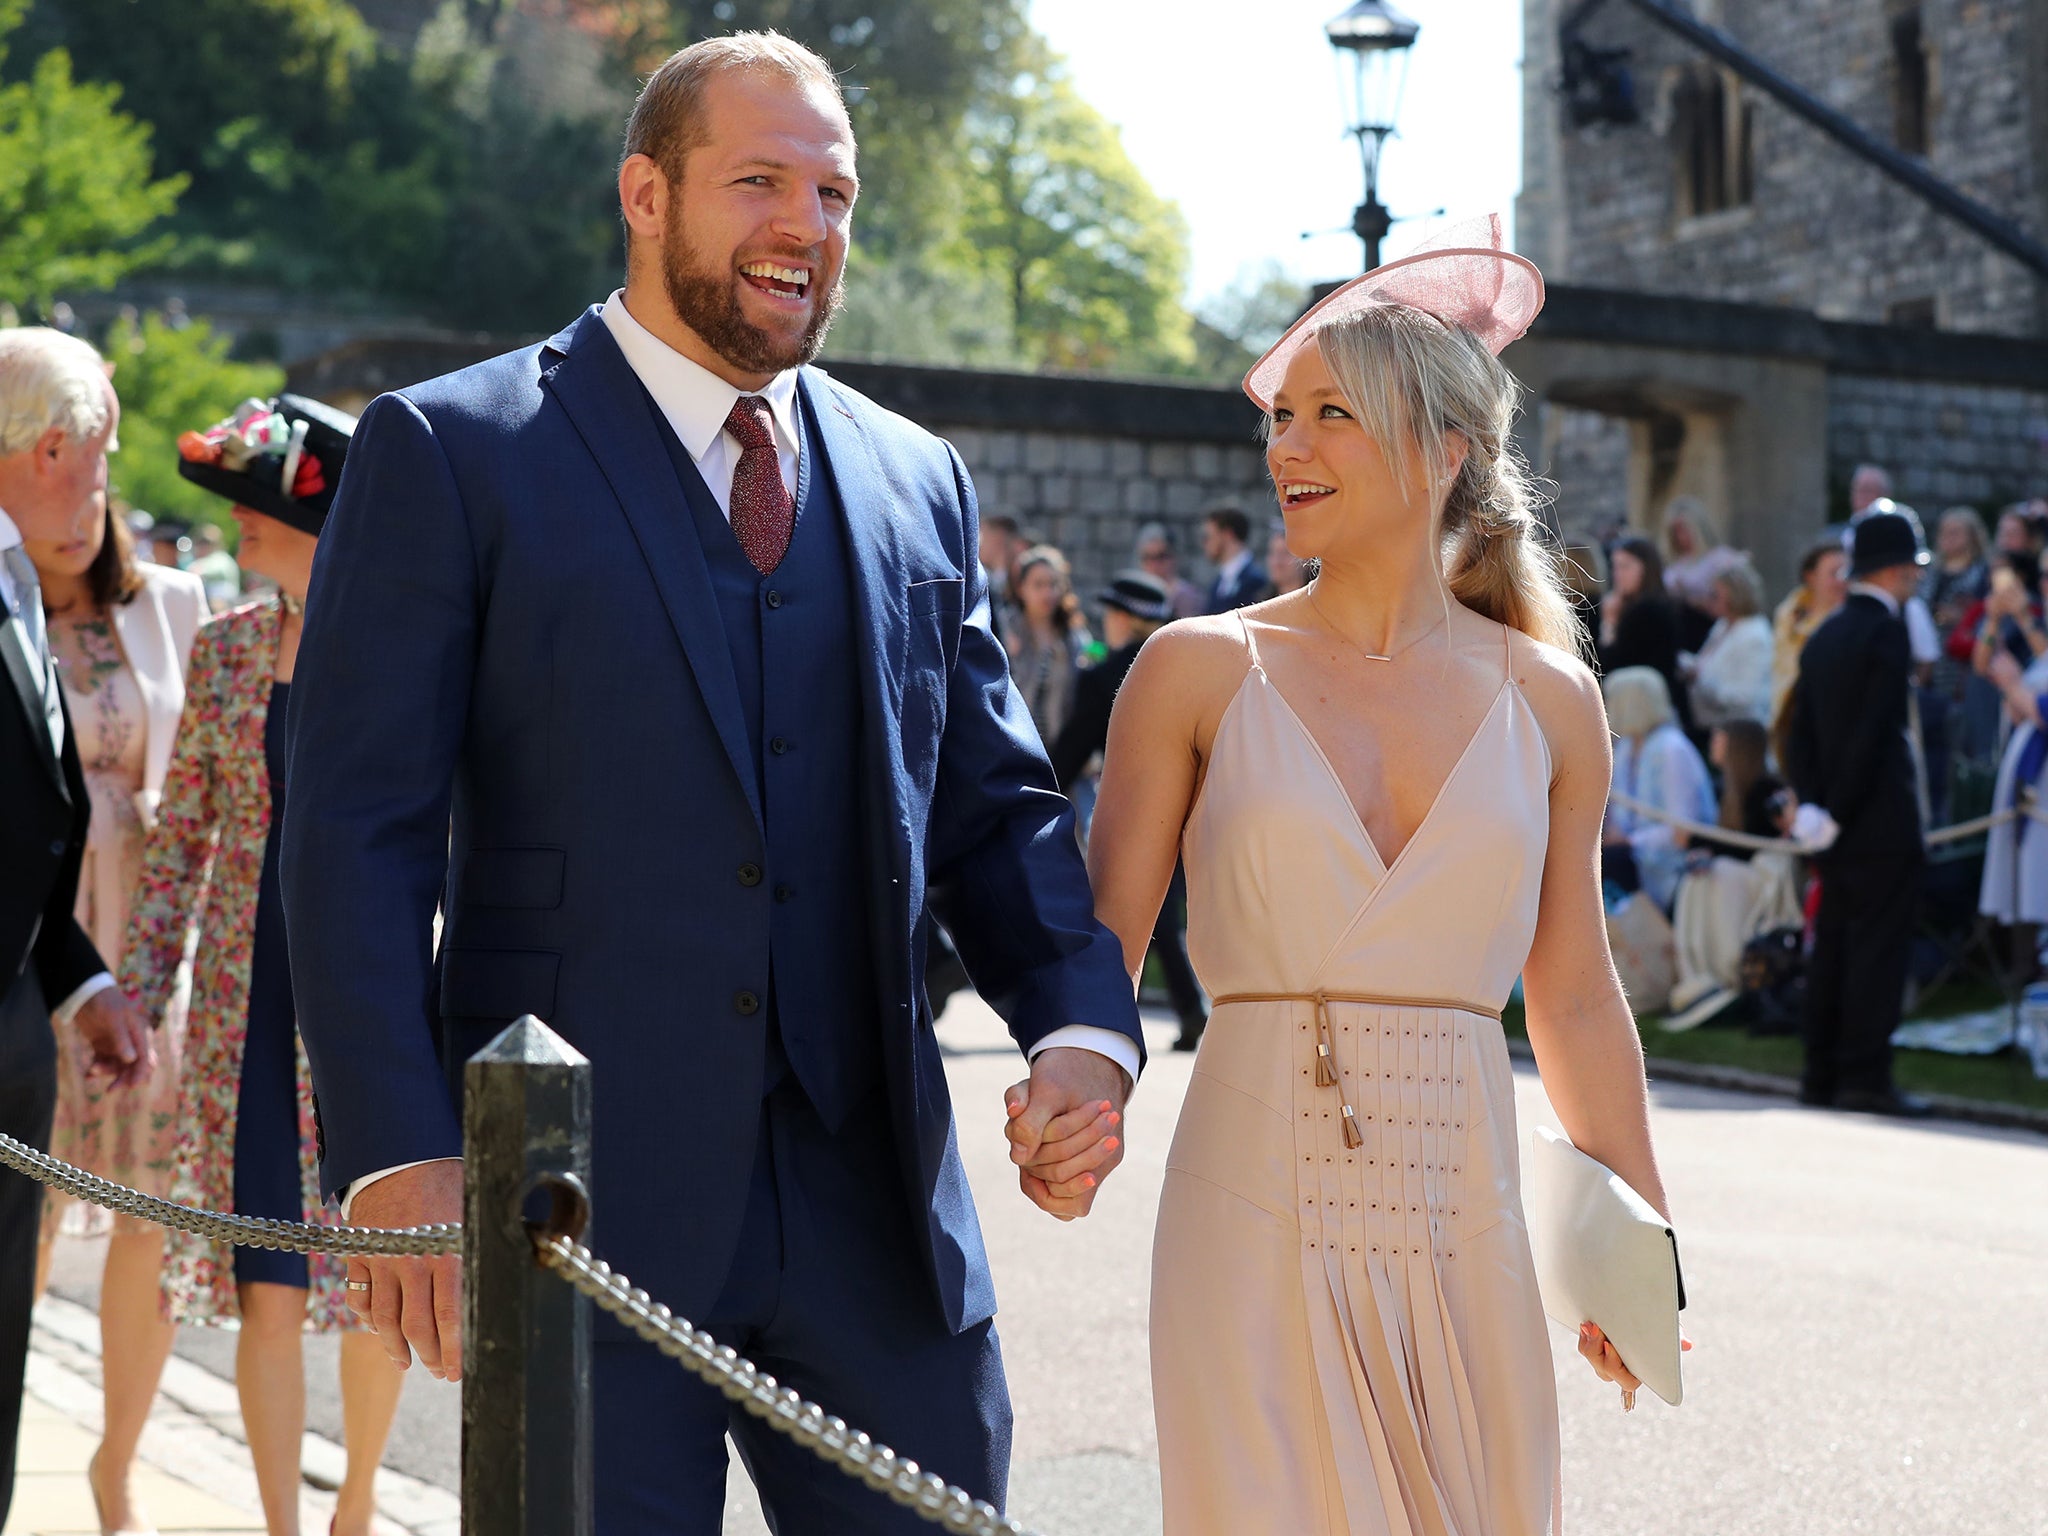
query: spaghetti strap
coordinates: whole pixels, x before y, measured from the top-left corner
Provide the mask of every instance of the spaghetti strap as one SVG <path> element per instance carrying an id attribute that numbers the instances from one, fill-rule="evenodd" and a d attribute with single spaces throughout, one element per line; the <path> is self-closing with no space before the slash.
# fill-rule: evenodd
<path id="1" fill-rule="evenodd" d="M 1252 668 L 1264 677 L 1263 666 L 1248 621 L 1241 610 L 1234 610 L 1234 616 L 1238 618 L 1241 630 L 1250 659 Z"/>
<path id="2" fill-rule="evenodd" d="M 1513 680 L 1514 669 L 1512 655 L 1512 645 L 1513 631 L 1512 626 L 1501 624 L 1504 658 L 1504 679 Z"/>

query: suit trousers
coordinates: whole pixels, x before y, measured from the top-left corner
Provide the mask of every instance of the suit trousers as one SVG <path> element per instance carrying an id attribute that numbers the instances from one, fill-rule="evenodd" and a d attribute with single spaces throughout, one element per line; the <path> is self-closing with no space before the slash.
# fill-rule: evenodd
<path id="1" fill-rule="evenodd" d="M 722 1295 L 697 1325 L 856 1428 L 999 1508 L 1005 1500 L 1013 1420 L 993 1321 L 951 1333 L 926 1276 L 883 1105 L 859 1107 L 837 1135 L 827 1131 L 792 1075 L 765 1096 L 743 1232 Z M 593 1353 L 597 1536 L 717 1536 L 722 1529 L 730 1434 L 777 1536 L 912 1536 L 930 1525 L 776 1433 L 650 1346 L 602 1326 Z"/>
<path id="2" fill-rule="evenodd" d="M 1184 865 L 1177 863 L 1153 929 L 1150 950 L 1157 958 L 1183 1038 L 1196 1039 L 1202 1034 L 1207 1022 L 1207 1006 L 1187 948 L 1187 897 Z"/>
<path id="3" fill-rule="evenodd" d="M 1890 1037 L 1899 1024 L 1924 861 L 1917 853 L 1890 858 L 1875 857 L 1825 861 L 1820 868 L 1821 891 L 1807 989 L 1804 1087 L 1809 1095 L 1826 1099 L 1845 1089 L 1884 1093 L 1892 1088 Z"/>
<path id="4" fill-rule="evenodd" d="M 5 1527 L 13 1490 L 43 1197 L 41 1185 L 10 1169 L 0 1169 L 0 1527 Z M 0 1130 L 43 1151 L 49 1147 L 57 1092 L 57 1046 L 40 984 L 32 964 L 0 994 Z"/>

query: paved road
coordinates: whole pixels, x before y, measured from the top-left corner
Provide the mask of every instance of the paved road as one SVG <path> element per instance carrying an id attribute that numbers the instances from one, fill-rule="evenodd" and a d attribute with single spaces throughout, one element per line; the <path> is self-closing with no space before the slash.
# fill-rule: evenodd
<path id="1" fill-rule="evenodd" d="M 1661 1536 L 2044 1536 L 2048 1521 L 2048 1141 L 2021 1133 L 1897 1124 L 1799 1110 L 1783 1102 L 1676 1086 L 1656 1090 L 1656 1131 L 1684 1242 L 1692 1335 L 1687 1404 L 1674 1412 L 1649 1396 L 1626 1418 L 1557 1332 L 1568 1528 L 1577 1536 L 1656 1532 Z M 1016 1192 L 1000 1136 L 1000 1092 L 1020 1070 L 995 1018 L 971 998 L 956 1003 L 942 1023 L 964 1151 L 982 1213 L 1003 1308 L 1001 1324 L 1018 1422 L 1011 1511 L 1050 1536 L 1144 1536 L 1159 1529 L 1144 1321 L 1151 1229 L 1166 1148 L 1191 1063 L 1166 1051 L 1171 1027 L 1153 1029 L 1154 1062 L 1128 1116 L 1131 1154 L 1087 1221 L 1064 1226 L 1034 1212 Z M 456 1469 L 453 1392 L 423 1377 L 410 1385 L 393 1462 L 452 1487 Z M 728 1536 L 763 1533 L 744 1474 L 734 1474 Z M 1533 1072 L 1517 1077 L 1523 1128 L 1552 1118 Z M 182 1351 L 224 1366 L 228 1339 L 188 1329 Z M 314 1421 L 338 1436 L 338 1414 L 316 1366 Z"/>

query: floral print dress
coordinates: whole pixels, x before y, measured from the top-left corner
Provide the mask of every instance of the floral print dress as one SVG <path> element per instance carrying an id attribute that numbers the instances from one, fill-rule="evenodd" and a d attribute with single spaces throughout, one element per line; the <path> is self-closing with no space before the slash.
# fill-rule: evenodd
<path id="1" fill-rule="evenodd" d="M 187 701 L 155 826 L 149 835 L 120 973 L 121 985 L 153 1013 L 167 1007 L 188 942 L 196 935 L 173 1198 L 219 1210 L 233 1210 L 235 1142 L 259 894 L 271 818 L 265 735 L 284 615 L 275 598 L 216 617 L 199 630 L 187 677 Z M 170 1236 L 164 1286 L 172 1318 L 184 1322 L 230 1324 L 240 1320 L 232 1247 L 176 1232 Z M 306 1220 L 334 1222 L 339 1213 L 319 1196 L 309 1072 L 301 1048 L 297 1054 L 300 1183 Z M 308 1326 L 321 1331 L 356 1325 L 345 1301 L 345 1262 L 317 1254 L 311 1258 Z"/>
<path id="2" fill-rule="evenodd" d="M 53 614 L 48 628 L 88 790 L 92 813 L 74 912 L 109 967 L 119 966 L 143 856 L 144 828 L 138 802 L 144 784 L 147 732 L 146 705 L 108 614 L 99 609 L 76 620 Z M 168 1195 L 175 1161 L 184 1018 L 183 998 L 173 990 L 156 1031 L 157 1068 L 143 1085 L 117 1091 L 85 1075 L 89 1055 L 73 1023 L 58 1025 L 59 1087 L 52 1141 L 53 1155 L 120 1183 L 159 1196 Z M 141 1233 L 157 1230 L 131 1216 L 109 1216 L 99 1208 L 70 1200 L 52 1191 L 45 1199 L 44 1232 L 103 1233 Z"/>

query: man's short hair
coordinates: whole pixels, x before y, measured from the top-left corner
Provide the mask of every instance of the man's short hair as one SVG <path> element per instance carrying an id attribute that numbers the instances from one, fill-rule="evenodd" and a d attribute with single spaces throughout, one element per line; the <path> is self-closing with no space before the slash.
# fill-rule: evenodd
<path id="1" fill-rule="evenodd" d="M 106 365 L 100 354 L 85 341 L 48 327 L 0 328 L 0 456 L 27 451 L 53 426 L 61 427 L 69 440 L 93 438 L 106 429 L 110 418 Z"/>
<path id="2" fill-rule="evenodd" d="M 1001 533 L 1013 540 L 1021 536 L 1021 525 L 1016 518 L 1007 514 L 997 514 L 983 519 L 983 526 Z"/>
<path id="3" fill-rule="evenodd" d="M 1250 537 L 1250 522 L 1246 513 L 1239 507 L 1232 505 L 1214 507 L 1205 513 L 1205 519 L 1233 537 L 1239 544 L 1248 545 Z"/>
<path id="4" fill-rule="evenodd" d="M 708 138 L 703 107 L 703 95 L 713 78 L 732 71 L 758 71 L 779 74 L 791 82 L 819 87 L 844 109 L 844 97 L 837 78 L 824 59 L 805 46 L 775 31 L 745 31 L 697 42 L 672 54 L 647 80 L 636 101 L 626 129 L 624 156 L 644 154 L 654 161 L 672 182 L 680 177 L 687 154 Z"/>

